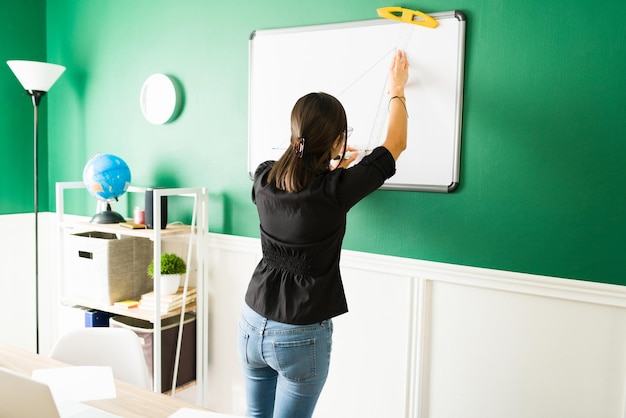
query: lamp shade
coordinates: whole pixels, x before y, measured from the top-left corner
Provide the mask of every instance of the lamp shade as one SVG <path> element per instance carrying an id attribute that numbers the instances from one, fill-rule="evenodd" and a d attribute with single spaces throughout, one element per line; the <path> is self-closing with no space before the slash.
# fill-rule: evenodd
<path id="1" fill-rule="evenodd" d="M 35 61 L 15 60 L 10 60 L 6 62 L 26 91 L 38 91 L 47 92 L 67 68 L 61 65 Z"/>

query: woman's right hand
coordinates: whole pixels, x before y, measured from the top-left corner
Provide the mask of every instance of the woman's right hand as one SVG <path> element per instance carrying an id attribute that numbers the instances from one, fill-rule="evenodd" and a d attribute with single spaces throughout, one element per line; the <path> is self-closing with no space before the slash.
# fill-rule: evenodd
<path id="1" fill-rule="evenodd" d="M 409 67 L 407 57 L 405 52 L 401 50 L 398 50 L 392 61 L 392 63 L 389 72 L 389 95 L 404 95 L 404 88 L 407 83 L 409 75 Z"/>

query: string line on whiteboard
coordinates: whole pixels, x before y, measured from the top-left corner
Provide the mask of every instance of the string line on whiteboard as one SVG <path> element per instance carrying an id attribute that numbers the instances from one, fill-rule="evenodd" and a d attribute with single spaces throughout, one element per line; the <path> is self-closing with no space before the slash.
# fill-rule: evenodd
<path id="1" fill-rule="evenodd" d="M 360 75 L 357 78 L 341 91 L 338 94 L 339 98 L 343 95 L 355 85 L 362 79 L 370 72 L 382 62 L 388 58 L 396 49 L 391 49 L 383 55 L 383 56 L 370 66 Z"/>
<path id="2" fill-rule="evenodd" d="M 378 59 L 372 64 L 368 67 L 342 90 L 338 94 L 337 92 L 337 97 L 340 98 L 353 88 L 357 83 L 365 77 L 375 68 L 385 61 L 390 57 L 396 52 L 397 48 L 394 47 L 383 54 L 383 56 Z M 283 150 L 287 149 L 287 145 L 288 140 L 284 140 L 277 146 L 271 148 L 274 150 Z M 383 90 L 381 94 L 384 95 L 387 82 L 387 77 L 383 86 Z"/>
<path id="3" fill-rule="evenodd" d="M 368 155 L 374 148 L 382 143 L 382 135 L 386 122 L 388 110 L 387 96 L 388 72 L 386 77 L 379 93 L 379 98 L 376 113 L 372 125 L 367 143 L 363 150 Z M 337 94 L 338 98 L 342 97 L 346 93 L 371 72 L 375 68 L 385 61 L 387 61 L 399 50 L 406 50 L 413 33 L 413 28 L 409 25 L 404 24 L 399 32 L 399 37 L 395 46 L 386 52 L 378 59 Z M 272 147 L 272 150 L 279 150 L 283 151 L 287 149 L 289 140 L 285 139 L 280 142 L 277 146 Z"/>
<path id="4" fill-rule="evenodd" d="M 387 118 L 388 109 L 387 96 L 387 92 L 388 76 L 386 77 L 381 93 L 380 91 L 378 106 L 371 130 L 370 135 L 365 151 L 368 155 L 374 148 L 382 143 L 382 136 Z M 398 50 L 406 50 L 413 33 L 413 28 L 408 25 L 403 25 L 403 28 L 401 29 L 399 38 L 396 44 L 396 48 L 391 51 L 395 53 Z"/>
<path id="5" fill-rule="evenodd" d="M 282 140 L 278 145 L 271 148 L 272 150 L 276 150 L 285 151 L 287 148 L 287 142 L 291 140 L 289 139 L 284 139 L 286 140 Z"/>

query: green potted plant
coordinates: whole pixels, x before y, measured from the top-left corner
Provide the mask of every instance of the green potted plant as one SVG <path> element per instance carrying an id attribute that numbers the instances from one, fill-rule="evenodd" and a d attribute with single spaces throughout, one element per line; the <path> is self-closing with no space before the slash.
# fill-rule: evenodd
<path id="1" fill-rule="evenodd" d="M 180 285 L 181 274 L 186 273 L 186 264 L 184 260 L 176 254 L 170 253 L 163 253 L 160 258 L 161 288 L 161 294 L 164 295 L 176 293 Z M 154 278 L 154 259 L 149 264 L 147 272 L 150 277 Z"/>

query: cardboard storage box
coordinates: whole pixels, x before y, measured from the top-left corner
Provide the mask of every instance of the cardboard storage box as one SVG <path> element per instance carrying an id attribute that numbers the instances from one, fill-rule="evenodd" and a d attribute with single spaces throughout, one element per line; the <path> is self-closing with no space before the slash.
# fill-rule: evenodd
<path id="1" fill-rule="evenodd" d="M 66 296 L 92 303 L 110 305 L 117 301 L 129 299 L 139 299 L 141 295 L 153 289 L 153 281 L 147 274 L 147 268 L 153 256 L 153 242 L 146 238 L 128 237 L 118 238 L 116 234 L 92 231 L 83 233 L 68 235 L 66 242 L 66 270 L 68 279 Z"/>
<path id="2" fill-rule="evenodd" d="M 174 371 L 180 316 L 176 316 L 161 320 L 161 392 L 171 391 Z M 196 315 L 188 311 L 185 315 L 183 323 L 183 330 L 176 386 L 179 387 L 196 379 Z M 141 338 L 145 359 L 152 377 L 153 375 L 153 323 L 144 320 L 122 316 L 115 316 L 109 319 L 109 326 L 131 329 Z"/>

